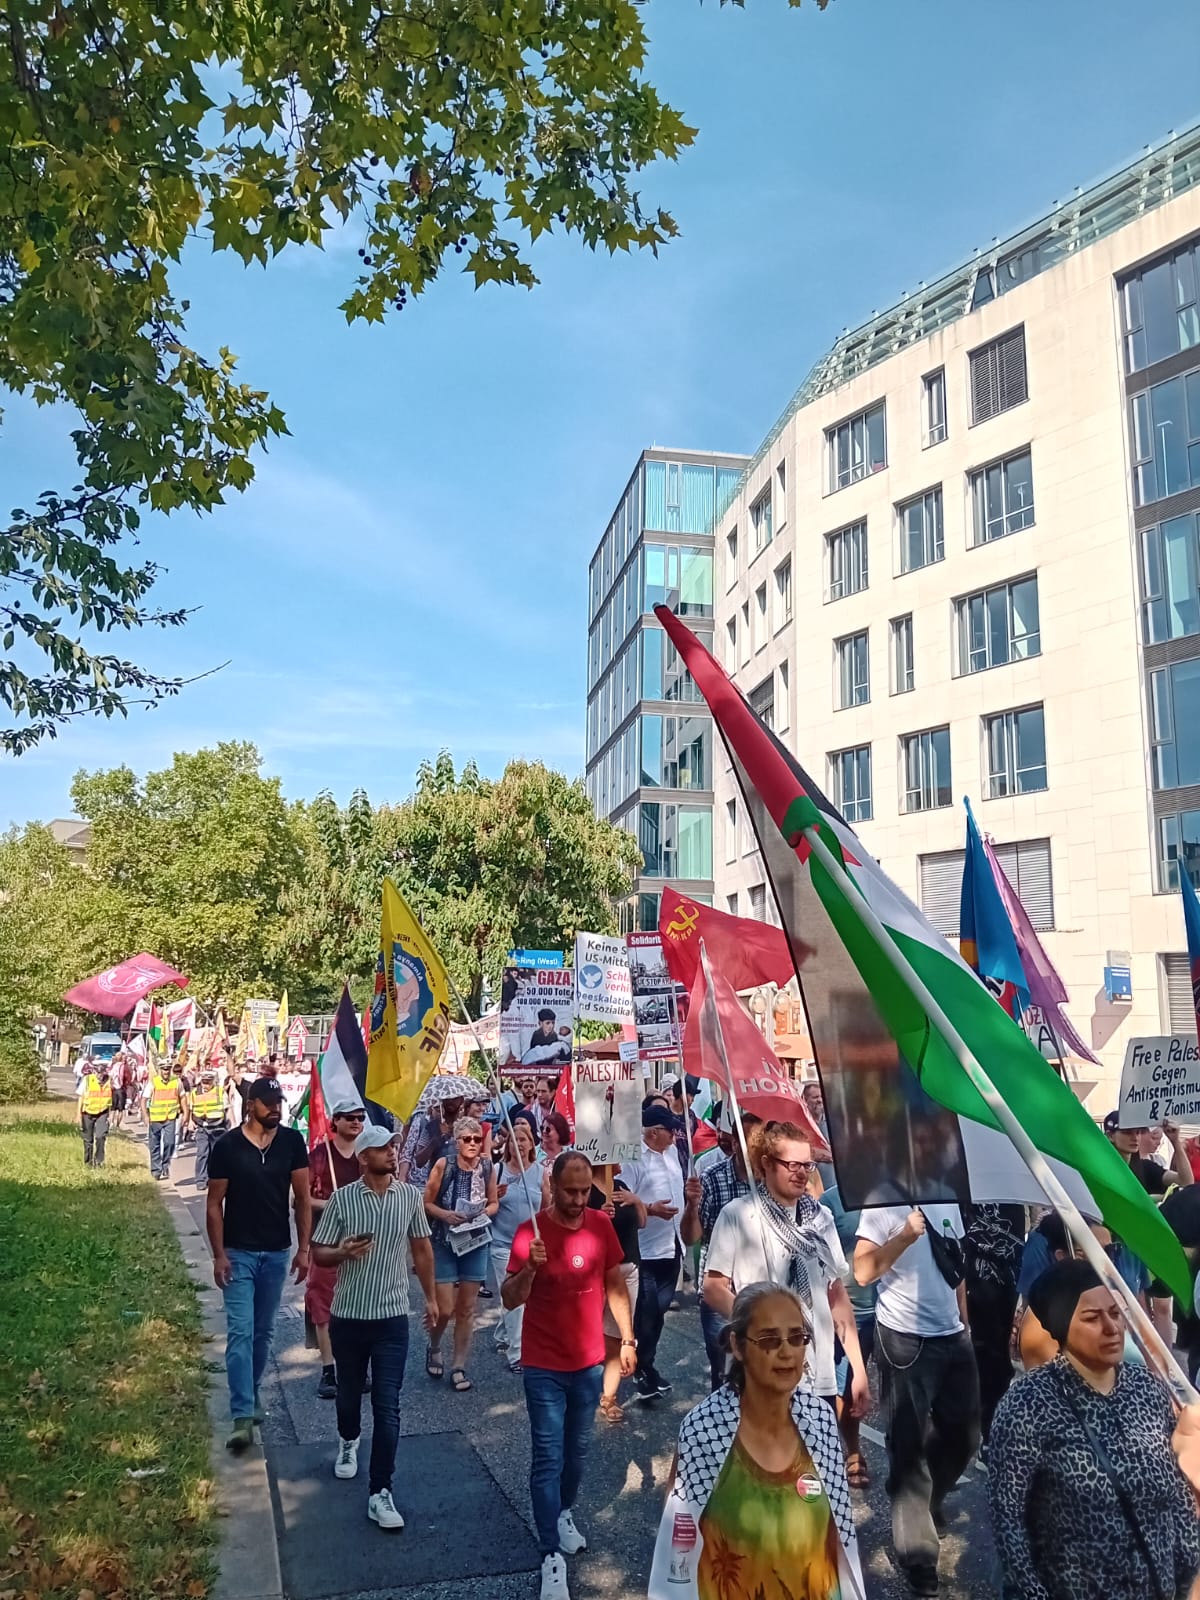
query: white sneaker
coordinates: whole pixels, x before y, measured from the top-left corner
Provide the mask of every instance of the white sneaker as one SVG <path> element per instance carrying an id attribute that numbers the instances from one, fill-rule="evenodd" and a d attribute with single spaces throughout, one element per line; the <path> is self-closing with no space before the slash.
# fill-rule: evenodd
<path id="1" fill-rule="evenodd" d="M 339 1451 L 333 1467 L 334 1474 L 337 1478 L 347 1480 L 356 1478 L 358 1467 L 358 1455 L 359 1439 L 347 1440 L 339 1438 Z"/>
<path id="2" fill-rule="evenodd" d="M 564 1510 L 559 1515 L 557 1525 L 561 1553 L 567 1555 L 573 1555 L 587 1548 L 587 1540 L 577 1528 L 571 1510 Z"/>
<path id="3" fill-rule="evenodd" d="M 389 1490 L 385 1489 L 368 1498 L 368 1517 L 382 1528 L 389 1529 L 402 1529 L 404 1525 L 404 1518 L 395 1505 Z"/>
<path id="4" fill-rule="evenodd" d="M 540 1600 L 570 1600 L 567 1579 L 566 1564 L 561 1554 L 556 1552 L 545 1556 L 542 1564 L 541 1577 Z"/>

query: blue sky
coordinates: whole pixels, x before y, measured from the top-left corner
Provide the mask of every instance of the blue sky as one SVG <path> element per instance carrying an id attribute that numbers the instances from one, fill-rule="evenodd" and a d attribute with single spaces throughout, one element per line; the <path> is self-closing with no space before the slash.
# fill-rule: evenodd
<path id="1" fill-rule="evenodd" d="M 364 786 L 375 801 L 404 798 L 420 760 L 444 746 L 494 772 L 512 755 L 541 758 L 574 774 L 582 768 L 587 562 L 640 449 L 648 444 L 753 451 L 814 360 L 839 332 L 1045 211 L 1055 201 L 1200 118 L 1200 9 L 1193 0 L 1009 0 L 989 6 L 955 0 L 839 0 L 825 13 L 775 0 L 748 0 L 744 10 L 691 0 L 653 0 L 646 8 L 652 81 L 700 132 L 681 163 L 653 168 L 642 188 L 675 215 L 683 235 L 657 258 L 592 256 L 562 237 L 539 241 L 532 260 L 542 282 L 533 292 L 492 287 L 478 294 L 454 272 L 385 327 L 347 326 L 337 306 L 351 285 L 357 240 L 273 265 L 269 274 L 196 250 L 184 265 L 192 341 L 210 352 L 224 342 L 287 413 L 292 436 L 271 448 L 250 491 L 204 522 L 181 514 L 153 531 L 146 548 L 167 567 L 160 602 L 201 607 L 186 630 L 129 641 L 128 652 L 171 675 L 231 664 L 156 711 L 85 723 L 0 769 L 0 823 L 67 814 L 73 772 L 127 762 L 140 772 L 223 737 L 254 740 L 292 798 Z M 1 445 L 7 503 L 71 479 L 62 417 L 8 406 Z"/>

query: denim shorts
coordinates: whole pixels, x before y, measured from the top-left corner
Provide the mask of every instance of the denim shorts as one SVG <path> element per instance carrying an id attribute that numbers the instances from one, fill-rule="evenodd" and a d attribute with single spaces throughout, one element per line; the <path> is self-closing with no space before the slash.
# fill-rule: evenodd
<path id="1" fill-rule="evenodd" d="M 462 1255 L 456 1255 L 443 1240 L 434 1240 L 435 1283 L 444 1284 L 466 1282 L 484 1283 L 488 1277 L 490 1258 L 490 1243 L 485 1243 Z"/>

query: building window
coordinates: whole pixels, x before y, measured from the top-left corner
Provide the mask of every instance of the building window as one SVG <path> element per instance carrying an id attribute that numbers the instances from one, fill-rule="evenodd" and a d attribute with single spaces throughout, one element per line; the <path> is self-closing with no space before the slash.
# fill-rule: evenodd
<path id="1" fill-rule="evenodd" d="M 886 467 L 886 430 L 884 401 L 826 431 L 829 492 L 837 491 Z"/>
<path id="2" fill-rule="evenodd" d="M 735 892 L 726 896 L 728 914 L 734 916 L 738 915 L 739 895 Z"/>
<path id="3" fill-rule="evenodd" d="M 1130 399 L 1132 447 L 1135 464 L 1135 496 L 1141 506 L 1200 485 L 1200 370 L 1195 370 L 1151 387 Z"/>
<path id="4" fill-rule="evenodd" d="M 1179 890 L 1179 869 L 1182 862 L 1194 887 L 1200 890 L 1200 810 L 1188 810 L 1158 818 L 1158 865 L 1159 887 L 1162 892 Z"/>
<path id="5" fill-rule="evenodd" d="M 1045 838 L 992 845 L 997 861 L 1022 903 L 1034 928 L 1039 931 L 1050 931 L 1055 927 L 1050 842 Z M 934 928 L 947 937 L 956 938 L 960 931 L 960 912 L 964 851 L 957 849 L 920 856 L 918 862 L 921 909 Z"/>
<path id="6" fill-rule="evenodd" d="M 1047 786 L 1046 750 L 1043 705 L 1036 705 L 984 717 L 986 771 L 985 798 L 999 798 L 1044 790 Z"/>
<path id="7" fill-rule="evenodd" d="M 767 615 L 767 587 L 765 582 L 755 589 L 753 619 L 753 647 L 756 652 L 766 645 L 768 632 Z"/>
<path id="8" fill-rule="evenodd" d="M 944 544 L 942 490 L 939 486 L 898 506 L 897 511 L 900 523 L 900 572 L 916 570 L 944 559 Z"/>
<path id="9" fill-rule="evenodd" d="M 648 461 L 645 466 L 645 525 L 646 530 L 710 535 L 716 515 L 722 515 L 728 503 L 727 482 L 720 484 L 719 479 L 728 478 L 728 471 L 706 465 L 657 461 Z M 718 504 L 723 497 L 726 503 L 718 511 Z"/>
<path id="10" fill-rule="evenodd" d="M 643 579 L 642 610 L 648 612 L 658 604 L 664 604 L 682 616 L 709 618 L 713 615 L 713 551 L 687 547 L 646 544 L 643 551 Z"/>
<path id="11" fill-rule="evenodd" d="M 826 536 L 826 600 L 832 601 L 866 589 L 868 585 L 867 521 L 862 521 Z"/>
<path id="12" fill-rule="evenodd" d="M 751 918 L 760 922 L 766 920 L 766 896 L 764 883 L 749 887 L 749 913 Z"/>
<path id="13" fill-rule="evenodd" d="M 949 726 L 943 726 L 902 737 L 900 741 L 903 775 L 903 810 L 909 813 L 952 805 L 950 742 Z"/>
<path id="14" fill-rule="evenodd" d="M 727 554 L 729 567 L 728 579 L 731 585 L 736 576 L 737 568 L 738 544 L 738 532 L 735 525 L 726 535 Z"/>
<path id="15" fill-rule="evenodd" d="M 707 717 L 668 716 L 663 718 L 663 787 L 684 790 L 703 790 L 711 787 L 711 720 Z"/>
<path id="16" fill-rule="evenodd" d="M 737 832 L 738 826 L 737 803 L 736 798 L 726 802 L 725 813 L 725 835 L 724 839 L 726 864 L 737 860 Z"/>
<path id="17" fill-rule="evenodd" d="M 748 599 L 741 606 L 741 660 L 743 665 L 750 660 L 751 649 L 750 603 Z"/>
<path id="18" fill-rule="evenodd" d="M 1197 294 L 1200 271 L 1200 241 L 1192 241 L 1136 273 L 1122 284 L 1121 296 L 1127 372 L 1134 372 L 1200 344 L 1200 305 Z"/>
<path id="19" fill-rule="evenodd" d="M 973 425 L 981 423 L 1025 401 L 1028 397 L 1024 326 L 1014 329 L 969 354 L 969 366 Z"/>
<path id="20" fill-rule="evenodd" d="M 1154 788 L 1161 790 L 1200 784 L 1200 659 L 1190 659 L 1150 673 L 1150 718 Z"/>
<path id="21" fill-rule="evenodd" d="M 779 687 L 780 685 L 778 731 L 784 731 L 789 727 L 790 707 L 789 678 L 789 666 L 785 660 L 779 663 Z"/>
<path id="22" fill-rule="evenodd" d="M 1159 953 L 1160 975 L 1160 1000 L 1165 1002 L 1165 1032 L 1170 1035 L 1191 1033 L 1197 1024 L 1190 955 L 1183 953 Z"/>
<path id="23" fill-rule="evenodd" d="M 781 527 L 786 522 L 787 510 L 786 481 L 786 461 L 781 461 L 777 464 L 775 477 L 778 515 L 776 519 L 777 525 Z"/>
<path id="24" fill-rule="evenodd" d="M 871 745 L 864 745 L 834 753 L 829 756 L 829 781 L 835 803 L 848 822 L 866 821 L 872 818 Z"/>
<path id="25" fill-rule="evenodd" d="M 1200 515 L 1187 514 L 1140 531 L 1143 638 L 1147 644 L 1200 634 L 1200 560 L 1198 556 L 1198 534 L 1200 530 Z"/>
<path id="26" fill-rule="evenodd" d="M 737 624 L 736 615 L 728 619 L 726 623 L 727 641 L 727 650 L 729 666 L 733 668 L 736 663 Z"/>
<path id="27" fill-rule="evenodd" d="M 772 541 L 773 533 L 772 498 L 770 484 L 767 488 L 751 506 L 750 511 L 751 524 L 754 534 L 754 548 L 757 553 Z"/>
<path id="28" fill-rule="evenodd" d="M 868 633 L 863 631 L 835 641 L 835 648 L 837 664 L 837 709 L 844 709 L 867 703 L 870 697 L 869 674 Z"/>
<path id="29" fill-rule="evenodd" d="M 777 601 L 777 626 L 781 626 L 792 619 L 793 611 L 792 584 L 792 564 L 790 556 L 775 571 L 775 582 Z"/>
<path id="30" fill-rule="evenodd" d="M 1034 524 L 1034 502 L 1030 451 L 1026 450 L 972 472 L 970 480 L 973 506 L 973 545 L 977 546 L 1030 527 Z"/>
<path id="31" fill-rule="evenodd" d="M 915 676 L 912 614 L 908 614 L 891 620 L 890 626 L 891 648 L 891 693 L 896 694 L 909 692 L 914 688 Z"/>
<path id="32" fill-rule="evenodd" d="M 752 709 L 767 729 L 774 729 L 774 692 L 773 677 L 769 676 L 748 694 L 748 701 Z"/>
<path id="33" fill-rule="evenodd" d="M 957 674 L 964 675 L 1040 654 L 1040 620 L 1036 574 L 956 599 L 954 603 L 957 641 Z"/>
<path id="34" fill-rule="evenodd" d="M 923 447 L 927 448 L 945 440 L 948 434 L 947 423 L 945 375 L 944 367 L 922 378 Z"/>

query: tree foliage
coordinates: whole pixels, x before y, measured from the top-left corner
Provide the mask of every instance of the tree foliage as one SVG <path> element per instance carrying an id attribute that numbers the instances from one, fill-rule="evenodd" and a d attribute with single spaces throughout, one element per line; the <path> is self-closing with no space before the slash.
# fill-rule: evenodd
<path id="1" fill-rule="evenodd" d="M 37 1097 L 42 1086 L 29 1027 L 35 1015 L 57 1013 L 62 992 L 77 975 L 73 965 L 80 932 L 77 892 L 80 871 L 46 826 L 33 824 L 0 835 L 0 1103 Z"/>
<path id="2" fill-rule="evenodd" d="M 209 511 L 253 479 L 252 452 L 286 430 L 283 414 L 261 390 L 238 379 L 232 354 L 193 349 L 172 277 L 190 240 L 265 265 L 286 248 L 319 247 L 333 227 L 361 230 L 358 275 L 342 305 L 348 319 L 380 320 L 425 290 L 447 265 L 460 265 L 478 284 L 533 284 L 526 246 L 556 226 L 604 249 L 656 248 L 677 231 L 667 212 L 643 205 L 635 183 L 642 168 L 688 144 L 694 133 L 642 77 L 646 37 L 633 0 L 211 0 L 9 0 L 0 37 L 0 132 L 8 154 L 0 170 L 0 385 L 70 410 L 79 484 L 49 489 L 0 528 L 0 697 L 15 719 L 0 744 L 18 753 L 77 715 L 124 713 L 127 703 L 176 692 L 180 681 L 160 677 L 104 648 L 107 638 L 150 624 L 178 625 L 185 613 L 156 609 L 151 594 L 159 569 L 135 548 L 144 512 Z"/>

